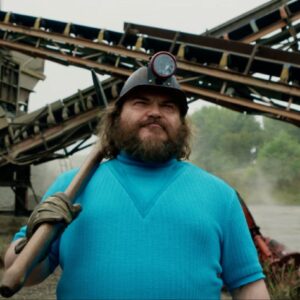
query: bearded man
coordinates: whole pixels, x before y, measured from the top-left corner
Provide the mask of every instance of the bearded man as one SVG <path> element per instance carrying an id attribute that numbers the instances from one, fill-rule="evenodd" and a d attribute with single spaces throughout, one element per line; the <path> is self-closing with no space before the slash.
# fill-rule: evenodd
<path id="1" fill-rule="evenodd" d="M 235 299 L 268 299 L 268 294 L 263 280 L 264 276 L 241 208 L 235 191 L 221 180 L 186 161 L 190 153 L 190 129 L 185 117 L 188 109 L 186 96 L 181 89 L 174 75 L 162 76 L 150 66 L 137 69 L 127 80 L 117 100 L 102 114 L 99 135 L 103 155 L 107 160 L 101 163 L 75 201 L 75 205 L 64 205 L 60 213 L 58 201 L 66 203 L 64 193 L 54 194 L 64 191 L 78 170 L 63 173 L 46 192 L 44 199 L 48 206 L 53 202 L 53 213 L 62 215 L 61 221 L 72 217 L 59 239 L 54 242 L 47 256 L 28 277 L 26 285 L 42 282 L 60 264 L 62 273 L 57 289 L 57 298 L 65 299 L 220 299 L 222 286 L 226 285 Z M 6 255 L 5 262 L 7 269 L 16 258 L 15 245 L 18 253 L 30 230 L 23 228 L 16 235 L 14 240 Z M 34 216 L 29 219 L 28 228 L 36 221 Z"/>

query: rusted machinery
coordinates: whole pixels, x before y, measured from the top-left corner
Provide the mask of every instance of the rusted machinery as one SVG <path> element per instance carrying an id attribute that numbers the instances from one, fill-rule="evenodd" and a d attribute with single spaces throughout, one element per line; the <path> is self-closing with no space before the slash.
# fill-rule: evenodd
<path id="1" fill-rule="evenodd" d="M 300 294 L 299 286 L 300 274 L 300 252 L 292 251 L 286 248 L 286 246 L 277 241 L 272 238 L 264 236 L 261 232 L 259 227 L 256 223 L 251 213 L 243 200 L 239 194 L 240 203 L 243 209 L 250 232 L 253 240 L 257 249 L 260 261 L 265 271 L 269 284 L 274 287 L 274 286 L 282 284 L 283 281 L 294 289 L 298 289 L 296 292 L 298 297 Z"/>
<path id="2" fill-rule="evenodd" d="M 1 23 L 2 37 L 0 45 L 15 50 L 68 65 L 74 65 L 86 68 L 95 68 L 100 73 L 124 79 L 129 75 L 143 62 L 147 61 L 151 54 L 160 50 L 168 50 L 177 55 L 179 69 L 178 76 L 183 88 L 190 96 L 191 102 L 201 98 L 242 112 L 264 114 L 299 124 L 298 112 L 294 108 L 299 102 L 300 91 L 298 84 L 300 59 L 299 53 L 279 50 L 257 44 L 253 45 L 222 39 L 176 32 L 132 24 L 126 24 L 125 32 L 121 33 L 101 29 L 87 28 L 83 26 L 30 17 L 23 20 L 24 16 L 11 13 L 10 18 L 15 19 L 12 23 Z"/>
<path id="3" fill-rule="evenodd" d="M 300 1 L 271 1 L 239 17 L 206 32 L 201 35 L 197 35 L 125 23 L 123 32 L 118 32 L 7 12 L 0 12 L 0 46 L 4 49 L 25 55 L 51 60 L 64 65 L 73 65 L 89 69 L 94 68 L 100 74 L 110 75 L 110 78 L 102 82 L 104 96 L 109 101 L 115 99 L 124 80 L 156 51 L 168 50 L 178 57 L 178 78 L 183 88 L 188 94 L 190 103 L 200 98 L 243 113 L 259 114 L 300 125 L 299 103 L 300 97 L 300 55 L 298 51 L 298 37 L 300 13 Z M 85 147 L 85 143 L 95 129 L 98 110 L 94 89 L 90 87 L 62 100 L 57 101 L 29 114 L 16 109 L 10 114 L 1 100 L 1 106 L 5 108 L 0 121 L 0 166 L 6 178 L 0 178 L 0 185 L 12 183 L 14 188 L 18 187 L 23 189 L 22 203 L 29 185 L 29 166 L 69 155 Z M 17 176 L 24 171 L 27 176 Z M 63 148 L 64 154 L 56 153 Z M 21 100 L 14 100 L 20 106 Z"/>

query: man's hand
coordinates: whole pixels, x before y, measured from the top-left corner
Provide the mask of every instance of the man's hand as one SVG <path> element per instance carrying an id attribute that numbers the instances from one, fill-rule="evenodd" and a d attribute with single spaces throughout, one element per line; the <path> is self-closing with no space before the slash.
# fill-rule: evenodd
<path id="1" fill-rule="evenodd" d="M 39 226 L 44 223 L 59 223 L 64 225 L 64 228 L 74 220 L 81 210 L 81 205 L 77 204 L 72 205 L 68 198 L 66 194 L 62 193 L 57 193 L 47 198 L 45 201 L 44 201 L 37 205 L 29 218 L 27 224 L 26 237 L 24 238 L 16 245 L 15 250 L 16 254 L 20 253 Z"/>

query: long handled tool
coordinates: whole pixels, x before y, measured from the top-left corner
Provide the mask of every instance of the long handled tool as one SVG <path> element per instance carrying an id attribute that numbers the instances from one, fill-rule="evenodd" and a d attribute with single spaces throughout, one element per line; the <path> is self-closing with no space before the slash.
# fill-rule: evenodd
<path id="1" fill-rule="evenodd" d="M 10 297 L 21 289 L 27 277 L 49 248 L 51 244 L 57 237 L 61 229 L 59 225 L 56 225 L 45 223 L 38 228 L 25 247 L 18 256 L 12 265 L 4 273 L 0 288 L 0 292 L 3 297 Z M 73 199 L 80 188 L 85 183 L 85 179 L 89 178 L 95 167 L 102 159 L 99 148 L 96 146 L 70 184 L 65 193 L 70 199 Z"/>
<path id="2" fill-rule="evenodd" d="M 51 244 L 58 236 L 61 230 L 61 226 L 46 223 L 39 226 L 24 248 L 13 263 L 4 273 L 0 287 L 0 294 L 4 297 L 11 297 L 22 288 L 28 276 L 37 264 L 44 256 L 47 252 Z M 79 171 L 74 178 L 64 193 L 72 200 L 74 199 L 78 191 L 85 185 L 86 181 L 90 178 L 99 162 L 101 162 L 103 158 L 100 151 L 100 147 L 97 143 L 93 150 L 81 167 Z M 99 86 L 99 82 L 95 83 L 96 77 L 93 73 L 93 79 L 95 87 Z M 97 95 L 98 99 L 102 99 L 101 95 Z M 97 87 L 96 92 L 97 94 Z"/>

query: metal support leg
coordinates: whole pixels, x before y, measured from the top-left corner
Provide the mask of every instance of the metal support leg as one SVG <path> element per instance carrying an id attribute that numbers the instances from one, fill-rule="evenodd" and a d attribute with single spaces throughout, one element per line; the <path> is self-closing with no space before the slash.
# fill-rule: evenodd
<path id="1" fill-rule="evenodd" d="M 29 214 L 28 205 L 28 189 L 30 182 L 30 166 L 21 166 L 23 167 L 18 167 L 15 174 L 16 174 L 16 185 L 14 189 L 15 193 L 15 215 L 18 216 L 22 216 L 27 215 Z"/>

